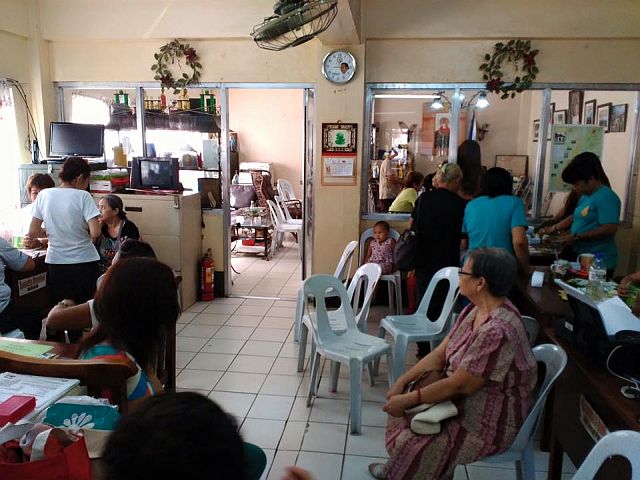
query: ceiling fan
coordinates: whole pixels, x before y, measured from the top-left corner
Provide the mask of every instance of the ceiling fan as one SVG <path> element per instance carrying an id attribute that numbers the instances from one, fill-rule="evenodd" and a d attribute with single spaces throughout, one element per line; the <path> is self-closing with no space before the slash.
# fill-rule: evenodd
<path id="1" fill-rule="evenodd" d="M 262 23 L 254 26 L 251 36 L 257 45 L 261 48 L 274 51 L 279 51 L 305 43 L 327 29 L 337 15 L 338 7 L 338 0 L 279 0 L 274 6 L 274 15 L 264 19 Z"/>

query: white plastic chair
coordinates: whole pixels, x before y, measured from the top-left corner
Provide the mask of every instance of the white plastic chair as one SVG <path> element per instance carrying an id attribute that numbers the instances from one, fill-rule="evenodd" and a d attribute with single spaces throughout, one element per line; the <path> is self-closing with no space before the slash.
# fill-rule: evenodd
<path id="1" fill-rule="evenodd" d="M 381 269 L 379 265 L 371 263 L 367 263 L 356 270 L 347 291 L 350 303 L 355 314 L 356 324 L 360 331 L 367 333 L 367 320 L 373 293 L 381 275 Z M 308 332 L 312 328 L 315 312 L 310 315 L 303 313 L 300 331 L 300 339 L 298 355 L 298 373 L 304 369 L 304 362 Z M 347 324 L 340 310 L 329 310 L 329 321 L 334 332 L 344 332 L 347 328 Z M 363 283 L 365 287 L 364 299 L 361 306 L 359 305 L 360 297 L 360 293 Z M 338 292 L 327 291 L 324 298 L 336 297 Z M 312 336 L 312 359 L 314 350 L 314 341 Z M 331 391 L 335 391 L 335 386 L 333 386 Z M 336 374 L 336 385 L 337 383 L 337 372 Z"/>
<path id="2" fill-rule="evenodd" d="M 283 237 L 285 233 L 297 234 L 299 240 L 301 237 L 302 229 L 302 225 L 295 225 L 287 223 L 281 213 L 277 204 L 270 200 L 266 200 L 268 205 L 275 230 L 275 242 L 272 240 L 272 254 L 274 254 L 276 246 L 280 246 L 282 242 L 281 237 Z M 302 253 L 301 241 L 298 241 L 300 252 L 301 255 Z"/>
<path id="3" fill-rule="evenodd" d="M 565 368 L 567 361 L 567 356 L 563 349 L 556 345 L 548 344 L 543 344 L 532 349 L 537 362 L 545 363 L 546 368 L 545 377 L 533 404 L 532 408 L 515 438 L 513 444 L 506 452 L 481 459 L 482 462 L 491 463 L 501 463 L 509 461 L 515 461 L 518 480 L 534 480 L 535 476 L 533 439 L 546 399 L 553 384 Z"/>
<path id="4" fill-rule="evenodd" d="M 348 243 L 343 252 L 336 266 L 334 273 L 334 277 L 338 278 L 345 286 L 350 277 L 350 274 L 352 266 L 353 254 L 359 243 L 355 240 Z M 303 290 L 301 286 L 298 291 L 297 295 L 296 312 L 294 328 L 294 342 L 300 342 L 300 331 L 304 307 Z M 302 369 L 297 370 L 302 372 Z"/>
<path id="5" fill-rule="evenodd" d="M 388 284 L 389 307 L 393 309 L 394 302 L 395 304 L 396 315 L 400 315 L 402 312 L 402 302 L 401 275 L 399 269 L 389 274 L 385 274 L 381 276 L 381 281 L 389 283 Z M 363 262 L 366 251 L 367 241 L 373 238 L 373 228 L 369 228 L 363 232 L 360 238 L 359 251 L 359 264 L 360 266 Z M 392 229 L 390 231 L 390 237 L 397 241 L 399 238 L 399 234 L 396 230 Z"/>
<path id="6" fill-rule="evenodd" d="M 304 220 L 300 219 L 296 219 L 292 218 L 288 208 L 286 204 L 281 196 L 275 196 L 276 203 L 279 207 L 284 216 L 285 222 L 292 224 L 297 224 L 302 225 Z"/>
<path id="7" fill-rule="evenodd" d="M 428 341 L 432 343 L 432 348 L 436 347 L 436 342 L 443 339 L 448 333 L 453 323 L 452 311 L 458 294 L 459 286 L 458 267 L 446 267 L 441 269 L 433 276 L 421 301 L 415 313 L 410 315 L 387 316 L 380 323 L 379 338 L 384 338 L 386 331 L 395 339 L 393 371 L 396 379 L 404 372 L 407 349 L 409 342 L 419 342 Z M 448 281 L 449 286 L 443 307 L 438 319 L 431 321 L 427 316 L 428 308 L 437 285 L 441 281 Z"/>
<path id="8" fill-rule="evenodd" d="M 285 201 L 297 200 L 295 192 L 292 185 L 288 180 L 284 179 L 278 179 L 277 184 L 277 189 L 281 198 Z"/>
<path id="9" fill-rule="evenodd" d="M 533 347 L 537 338 L 539 330 L 539 325 L 538 321 L 534 318 L 529 316 L 524 316 L 523 314 L 522 318 L 526 333 L 529 340 L 530 345 Z"/>
<path id="10" fill-rule="evenodd" d="M 593 480 L 606 459 L 612 456 L 625 456 L 631 465 L 631 480 L 640 480 L 640 433 L 635 431 L 619 430 L 608 434 L 598 441 L 574 475 L 573 480 Z"/>
<path id="11" fill-rule="evenodd" d="M 305 299 L 311 296 L 316 300 L 316 310 L 312 320 L 313 326 L 313 334 L 316 347 L 311 363 L 311 373 L 307 406 L 311 406 L 313 398 L 317 395 L 319 370 L 321 355 L 332 361 L 349 364 L 350 380 L 350 398 L 351 434 L 359 434 L 361 430 L 362 419 L 361 404 L 361 390 L 363 367 L 368 364 L 370 369 L 372 361 L 384 354 L 391 363 L 391 346 L 383 340 L 361 332 L 356 325 L 356 319 L 348 297 L 348 293 L 340 281 L 331 275 L 318 275 L 308 278 L 303 285 Z M 339 311 L 346 324 L 346 330 L 340 333 L 333 331 L 326 303 L 327 298 L 327 291 L 336 291 L 341 301 Z M 393 385 L 393 377 L 390 369 L 389 374 L 389 385 Z"/>

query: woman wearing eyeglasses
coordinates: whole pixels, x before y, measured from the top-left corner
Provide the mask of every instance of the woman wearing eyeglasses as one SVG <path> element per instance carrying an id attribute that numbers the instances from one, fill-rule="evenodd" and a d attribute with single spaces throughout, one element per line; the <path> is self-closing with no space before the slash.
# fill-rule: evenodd
<path id="1" fill-rule="evenodd" d="M 507 297 L 517 276 L 516 260 L 505 249 L 483 248 L 472 251 L 460 271 L 460 292 L 472 302 L 461 313 L 451 331 L 440 345 L 399 378 L 387 393 L 388 402 L 383 408 L 389 415 L 386 433 L 386 447 L 390 457 L 386 464 L 376 463 L 369 466 L 370 473 L 377 479 L 402 480 L 414 479 L 426 480 L 452 477 L 456 466 L 471 463 L 508 449 L 528 414 L 532 404 L 532 395 L 537 379 L 537 367 L 520 314 Z M 459 414 L 441 422 L 440 433 L 429 435 L 417 435 L 410 429 L 412 416 L 405 411 L 424 403 L 440 403 L 451 399 Z M 416 380 L 418 387 L 404 394 L 405 386 Z M 436 375 L 424 376 L 429 372 Z"/>

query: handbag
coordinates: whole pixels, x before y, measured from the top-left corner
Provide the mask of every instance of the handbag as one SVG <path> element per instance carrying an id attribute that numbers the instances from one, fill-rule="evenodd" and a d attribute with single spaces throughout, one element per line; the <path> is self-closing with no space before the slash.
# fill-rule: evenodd
<path id="1" fill-rule="evenodd" d="M 406 229 L 400 236 L 396 242 L 394 250 L 394 264 L 397 269 L 401 271 L 410 271 L 414 269 L 415 265 L 415 259 L 418 246 L 418 241 L 416 232 L 410 229 Z"/>
<path id="2" fill-rule="evenodd" d="M 441 428 L 440 421 L 456 416 L 458 413 L 457 407 L 449 400 L 437 403 L 424 403 L 405 410 L 405 414 L 413 417 L 411 420 L 411 432 L 421 435 L 430 435 L 440 433 Z M 426 371 L 419 377 L 405 386 L 403 393 L 408 393 L 418 388 L 422 388 L 444 378 L 444 371 L 435 370 Z"/>

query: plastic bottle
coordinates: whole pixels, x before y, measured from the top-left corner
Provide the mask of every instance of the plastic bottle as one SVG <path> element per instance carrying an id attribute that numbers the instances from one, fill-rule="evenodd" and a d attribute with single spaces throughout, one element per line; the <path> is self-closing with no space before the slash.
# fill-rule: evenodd
<path id="1" fill-rule="evenodd" d="M 602 254 L 596 254 L 595 260 L 589 268 L 589 281 L 587 293 L 594 301 L 600 301 L 604 299 L 604 283 L 606 280 L 606 268 Z"/>
<path id="2" fill-rule="evenodd" d="M 238 171 L 236 171 L 232 179 L 232 184 L 235 185 L 239 184 L 239 176 Z"/>

